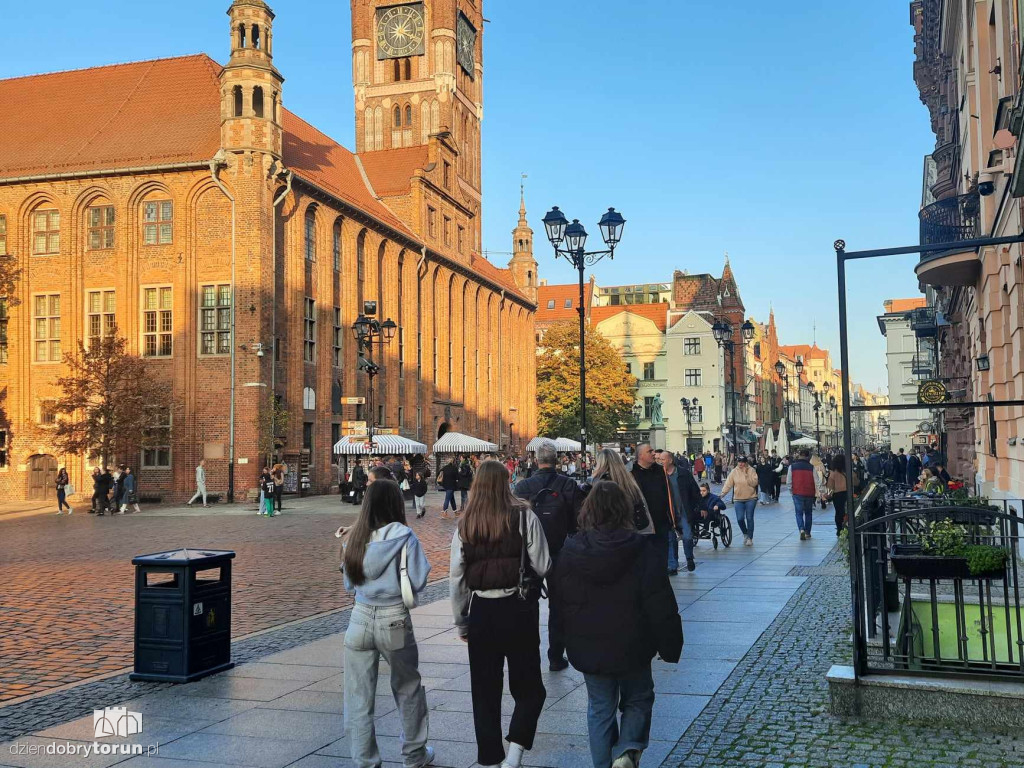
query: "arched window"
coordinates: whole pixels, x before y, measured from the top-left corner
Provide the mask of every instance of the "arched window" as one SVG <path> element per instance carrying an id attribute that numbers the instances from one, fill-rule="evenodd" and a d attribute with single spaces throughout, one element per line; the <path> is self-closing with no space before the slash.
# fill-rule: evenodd
<path id="1" fill-rule="evenodd" d="M 393 116 L 394 128 L 398 129 L 401 128 L 402 122 L 402 116 L 401 109 L 397 104 L 394 108 Z"/>
<path id="2" fill-rule="evenodd" d="M 401 80 L 401 71 L 400 60 L 396 58 L 393 61 L 393 79 L 396 83 Z"/>
<path id="3" fill-rule="evenodd" d="M 258 25 L 254 24 L 251 28 L 252 42 L 252 47 L 258 50 L 261 46 L 260 33 L 260 29 Z"/>
<path id="4" fill-rule="evenodd" d="M 233 89 L 234 113 L 235 118 L 243 115 L 243 94 L 241 86 L 236 85 Z"/>
<path id="5" fill-rule="evenodd" d="M 277 109 L 278 105 L 278 100 L 279 96 L 278 92 L 274 92 L 272 96 L 272 118 L 275 123 L 278 119 Z"/>
<path id="6" fill-rule="evenodd" d="M 244 24 L 240 24 L 238 28 L 238 48 L 246 48 L 246 30 Z"/>
<path id="7" fill-rule="evenodd" d="M 411 80 L 411 58 L 407 57 L 402 60 L 403 64 L 403 80 Z"/>
<path id="8" fill-rule="evenodd" d="M 365 298 L 365 250 L 366 230 L 362 230 L 357 239 L 357 311 L 361 314 Z"/>
<path id="9" fill-rule="evenodd" d="M 339 220 L 334 223 L 332 244 L 333 246 L 333 267 L 335 271 L 341 271 L 342 265 L 342 222 Z"/>
<path id="10" fill-rule="evenodd" d="M 411 127 L 413 118 L 412 107 L 408 103 L 405 107 L 405 123 L 406 127 Z"/>
<path id="11" fill-rule="evenodd" d="M 264 116 L 264 96 L 262 87 L 258 86 L 253 88 L 252 103 L 252 107 L 254 115 L 261 118 Z"/>
<path id="12" fill-rule="evenodd" d="M 316 255 L 316 206 L 310 205 L 306 210 L 304 222 L 305 242 L 305 258 L 309 261 L 315 261 Z"/>

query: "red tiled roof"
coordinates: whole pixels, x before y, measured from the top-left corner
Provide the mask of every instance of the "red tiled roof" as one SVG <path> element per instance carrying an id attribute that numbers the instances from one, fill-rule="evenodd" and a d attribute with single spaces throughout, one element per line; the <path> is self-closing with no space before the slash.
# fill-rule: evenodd
<path id="1" fill-rule="evenodd" d="M 653 304 L 640 304 L 593 307 L 592 312 L 592 322 L 595 326 L 599 323 L 621 313 L 628 313 L 640 316 L 652 320 L 660 331 L 665 332 L 667 325 L 668 303 L 655 303 Z"/>
<path id="2" fill-rule="evenodd" d="M 0 178 L 212 160 L 220 145 L 219 64 L 203 54 L 0 80 L 0 137 Z"/>
<path id="3" fill-rule="evenodd" d="M 410 180 L 417 169 L 425 169 L 428 164 L 428 145 L 361 153 L 359 157 L 374 190 L 378 195 L 385 196 L 401 193 L 410 194 Z"/>
<path id="4" fill-rule="evenodd" d="M 914 297 L 916 298 L 896 299 L 886 300 L 883 305 L 887 314 L 893 313 L 906 312 L 927 306 L 927 299 L 924 297 Z"/>
<path id="5" fill-rule="evenodd" d="M 415 237 L 411 230 L 384 205 L 371 194 L 364 181 L 355 159 L 355 155 L 335 141 L 286 109 L 282 109 L 282 126 L 284 130 L 283 149 L 284 164 L 302 178 L 322 188 L 346 202 L 362 210 L 410 237 Z"/>
<path id="6" fill-rule="evenodd" d="M 780 345 L 778 349 L 780 353 L 785 355 L 791 359 L 795 360 L 799 357 L 805 361 L 813 359 L 825 359 L 829 355 L 828 351 L 820 348 L 816 345 Z"/>
<path id="7" fill-rule="evenodd" d="M 537 321 L 547 323 L 578 317 L 578 308 L 579 288 L 578 284 L 562 284 L 558 285 L 542 285 L 538 287 L 537 312 Z M 592 303 L 593 284 L 588 281 L 585 285 L 585 301 L 593 312 Z M 553 300 L 553 306 L 548 308 Z"/>
<path id="8" fill-rule="evenodd" d="M 474 253 L 471 257 L 471 267 L 478 275 L 496 283 L 523 300 L 530 301 L 518 288 L 511 270 L 497 267 L 484 257 Z"/>

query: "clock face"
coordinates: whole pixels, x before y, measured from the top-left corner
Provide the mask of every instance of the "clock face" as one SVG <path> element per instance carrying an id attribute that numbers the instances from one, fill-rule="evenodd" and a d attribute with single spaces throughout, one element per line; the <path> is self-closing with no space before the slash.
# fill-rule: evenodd
<path id="1" fill-rule="evenodd" d="M 378 59 L 400 58 L 424 53 L 424 20 L 422 4 L 394 6 L 378 9 L 376 32 Z"/>
<path id="2" fill-rule="evenodd" d="M 474 77 L 475 63 L 476 30 L 461 12 L 458 17 L 457 28 L 457 56 L 458 62 L 462 69 L 472 78 Z"/>

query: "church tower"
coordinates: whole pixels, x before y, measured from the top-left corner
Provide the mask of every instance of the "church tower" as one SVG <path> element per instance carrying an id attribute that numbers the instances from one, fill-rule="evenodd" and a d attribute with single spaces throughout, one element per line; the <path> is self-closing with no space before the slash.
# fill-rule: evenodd
<path id="1" fill-rule="evenodd" d="M 279 160 L 282 154 L 282 131 L 280 123 L 281 96 L 284 79 L 273 64 L 273 12 L 263 0 L 234 0 L 228 11 L 230 22 L 231 56 L 221 75 L 221 142 L 224 149 L 230 152 L 263 152 Z"/>
<path id="2" fill-rule="evenodd" d="M 533 255 L 533 231 L 529 226 L 526 214 L 524 191 L 521 187 L 521 203 L 517 227 L 513 231 L 513 256 L 509 263 L 509 268 L 520 291 L 536 304 L 538 282 L 537 269 L 538 265 Z"/>
<path id="3" fill-rule="evenodd" d="M 353 33 L 353 80 L 355 99 L 357 153 L 362 153 L 427 145 L 433 135 L 449 132 L 458 152 L 456 173 L 462 189 L 469 197 L 480 200 L 481 180 L 480 160 L 483 70 L 482 63 L 483 0 L 421 0 L 407 3 L 394 0 L 351 0 Z"/>

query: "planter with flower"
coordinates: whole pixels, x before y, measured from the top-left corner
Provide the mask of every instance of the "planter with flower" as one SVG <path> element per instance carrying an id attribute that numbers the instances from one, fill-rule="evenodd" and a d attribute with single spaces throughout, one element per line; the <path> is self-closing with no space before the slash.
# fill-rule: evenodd
<path id="1" fill-rule="evenodd" d="M 890 555 L 893 569 L 900 577 L 920 579 L 998 579 L 1006 576 L 1006 566 L 1009 554 L 1005 548 L 988 544 L 971 543 L 963 524 L 951 518 L 945 518 L 926 525 L 923 531 L 914 537 L 917 541 L 892 544 Z"/>

